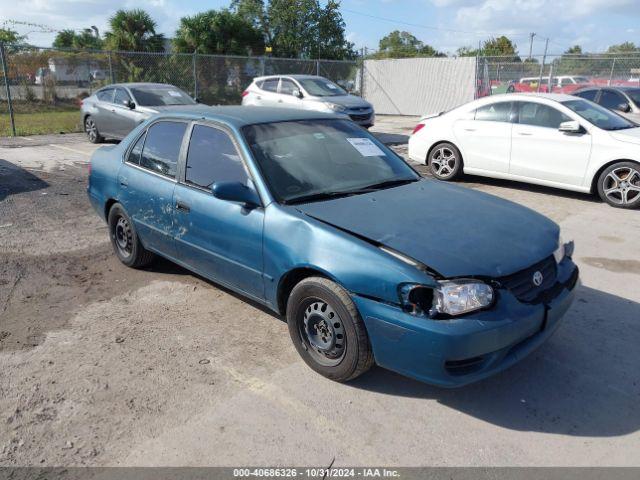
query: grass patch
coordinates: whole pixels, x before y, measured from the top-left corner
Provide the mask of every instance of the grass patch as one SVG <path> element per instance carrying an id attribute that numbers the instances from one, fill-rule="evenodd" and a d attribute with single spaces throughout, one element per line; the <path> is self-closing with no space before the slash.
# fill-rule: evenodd
<path id="1" fill-rule="evenodd" d="M 76 132 L 81 131 L 80 114 L 78 106 L 68 103 L 59 104 L 54 106 L 37 103 L 14 102 L 14 115 L 17 135 L 27 135 Z M 11 135 L 10 117 L 5 103 L 0 111 L 0 136 L 7 136 Z"/>

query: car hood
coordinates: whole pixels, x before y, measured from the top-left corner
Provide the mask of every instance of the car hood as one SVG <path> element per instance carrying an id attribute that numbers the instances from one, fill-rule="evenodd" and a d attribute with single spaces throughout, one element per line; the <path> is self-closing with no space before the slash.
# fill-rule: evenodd
<path id="1" fill-rule="evenodd" d="M 502 199 L 466 188 L 431 180 L 424 180 L 410 184 L 365 194 L 295 206 L 299 211 L 318 220 L 381 245 L 385 245 L 422 263 L 445 277 L 474 276 L 500 277 L 527 268 L 553 253 L 557 246 L 560 228 L 549 219 L 529 209 Z"/>
<path id="2" fill-rule="evenodd" d="M 338 104 L 344 106 L 348 108 L 355 108 L 371 107 L 370 103 L 360 97 L 352 95 L 338 95 L 340 96 L 318 97 L 314 97 L 309 100 L 322 103 L 333 103 Z"/>
<path id="3" fill-rule="evenodd" d="M 632 128 L 618 131 L 614 131 L 610 132 L 610 135 L 617 140 L 629 143 L 640 144 L 640 127 L 638 128 Z"/>

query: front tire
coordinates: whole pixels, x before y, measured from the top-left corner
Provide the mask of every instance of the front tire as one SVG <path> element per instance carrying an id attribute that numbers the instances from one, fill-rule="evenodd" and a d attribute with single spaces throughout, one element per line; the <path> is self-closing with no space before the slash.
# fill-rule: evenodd
<path id="1" fill-rule="evenodd" d="M 286 313 L 290 336 L 298 352 L 303 359 L 313 370 L 330 379 L 340 382 L 352 380 L 367 371 L 374 363 L 372 350 L 364 324 L 354 303 L 346 290 L 328 279 L 320 277 L 310 277 L 303 280 L 294 287 L 288 299 Z"/>
<path id="2" fill-rule="evenodd" d="M 456 146 L 448 142 L 442 142 L 433 147 L 429 153 L 429 165 L 432 175 L 439 180 L 447 181 L 451 181 L 460 177 L 462 173 L 462 157 Z"/>
<path id="3" fill-rule="evenodd" d="M 121 204 L 117 203 L 111 207 L 108 217 L 108 221 L 110 238 L 114 251 L 121 262 L 128 267 L 137 268 L 143 267 L 151 263 L 154 258 L 154 254 L 143 247 L 138 237 L 133 223 Z"/>
<path id="4" fill-rule="evenodd" d="M 618 208 L 632 209 L 640 207 L 640 165 L 633 162 L 619 162 L 610 166 L 603 171 L 599 177 L 597 185 L 600 198 L 611 206 Z"/>
<path id="5" fill-rule="evenodd" d="M 104 141 L 104 137 L 100 135 L 100 134 L 94 119 L 90 116 L 86 116 L 84 123 L 84 129 L 90 142 L 96 144 L 102 143 Z"/>

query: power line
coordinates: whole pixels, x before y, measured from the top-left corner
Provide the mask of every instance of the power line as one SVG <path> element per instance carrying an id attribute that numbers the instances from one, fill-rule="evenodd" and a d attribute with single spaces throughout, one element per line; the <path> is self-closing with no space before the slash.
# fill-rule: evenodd
<path id="1" fill-rule="evenodd" d="M 390 18 L 382 17 L 348 9 L 342 8 L 341 11 L 366 17 L 391 23 L 400 24 L 423 29 L 438 31 L 445 31 L 455 33 L 462 33 L 483 36 L 499 36 L 503 35 L 514 36 L 528 36 L 530 33 L 501 33 L 482 31 L 470 31 L 439 27 L 417 24 L 412 23 Z"/>

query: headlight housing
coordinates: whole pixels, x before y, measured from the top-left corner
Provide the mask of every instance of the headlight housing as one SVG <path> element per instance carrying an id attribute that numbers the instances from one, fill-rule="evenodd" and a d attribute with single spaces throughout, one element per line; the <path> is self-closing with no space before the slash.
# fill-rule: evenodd
<path id="1" fill-rule="evenodd" d="M 415 284 L 405 284 L 400 287 L 400 299 L 404 309 L 413 315 L 427 314 L 432 318 L 439 315 L 456 316 L 489 307 L 493 304 L 495 296 L 493 288 L 486 283 L 473 279 L 457 279 L 438 282 L 437 287 L 431 287 Z"/>
<path id="2" fill-rule="evenodd" d="M 326 107 L 333 111 L 338 112 L 344 112 L 346 111 L 346 107 L 342 105 L 328 102 L 324 104 L 326 105 Z"/>
<path id="3" fill-rule="evenodd" d="M 557 248 L 553 253 L 556 263 L 560 263 L 565 257 L 572 257 L 574 248 L 574 243 L 572 241 L 565 243 L 561 235 L 559 238 L 559 244 Z"/>

